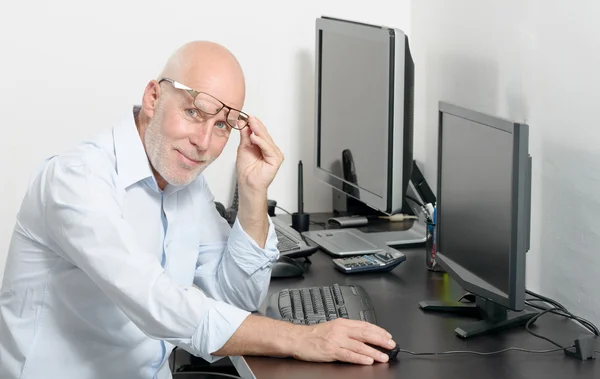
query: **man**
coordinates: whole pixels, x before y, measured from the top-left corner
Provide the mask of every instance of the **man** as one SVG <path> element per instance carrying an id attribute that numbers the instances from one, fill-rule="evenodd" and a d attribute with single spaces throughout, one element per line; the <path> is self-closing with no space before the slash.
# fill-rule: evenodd
<path id="1" fill-rule="evenodd" d="M 0 298 L 0 377 L 4 379 L 23 378 L 170 378 L 167 357 L 175 345 L 210 361 L 229 355 L 290 356 L 307 361 L 346 361 L 361 364 L 387 361 L 387 357 L 365 343 L 392 348 L 391 335 L 379 327 L 359 321 L 339 320 L 313 326 L 300 326 L 251 314 L 266 297 L 272 263 L 278 258 L 276 234 L 266 212 L 267 189 L 284 159 L 262 122 L 241 112 L 245 95 L 244 75 L 235 57 L 222 46 L 207 42 L 192 42 L 183 46 L 169 59 L 159 78 L 148 83 L 140 106 L 134 107 L 114 129 L 44 162 L 32 178 L 22 204 L 12 238 Z M 240 132 L 236 166 L 239 188 L 239 216 L 232 228 L 217 214 L 211 192 L 200 172 L 221 154 L 231 132 Z"/>

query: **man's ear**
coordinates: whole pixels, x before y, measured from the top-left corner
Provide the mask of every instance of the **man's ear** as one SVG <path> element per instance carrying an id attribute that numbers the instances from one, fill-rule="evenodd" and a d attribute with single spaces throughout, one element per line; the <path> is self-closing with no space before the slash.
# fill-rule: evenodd
<path id="1" fill-rule="evenodd" d="M 159 98 L 161 94 L 161 89 L 160 84 L 155 80 L 151 80 L 147 85 L 144 91 L 142 102 L 141 106 L 143 111 L 148 118 L 152 118 L 157 107 Z"/>

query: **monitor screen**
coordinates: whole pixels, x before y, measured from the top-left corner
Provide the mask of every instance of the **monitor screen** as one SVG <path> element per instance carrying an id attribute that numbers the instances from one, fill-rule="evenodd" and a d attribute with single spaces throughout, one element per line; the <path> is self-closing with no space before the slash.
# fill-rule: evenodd
<path id="1" fill-rule="evenodd" d="M 511 245 L 513 235 L 511 230 L 513 203 L 513 133 L 486 125 L 448 113 L 442 113 L 441 148 L 438 196 L 442 203 L 443 213 L 438 222 L 439 238 L 439 250 L 458 265 L 505 294 L 509 293 Z"/>
<path id="2" fill-rule="evenodd" d="M 317 130 L 319 145 L 317 157 L 319 167 L 330 174 L 340 176 L 339 167 L 343 151 L 350 150 L 354 163 L 355 176 L 359 190 L 364 199 L 364 190 L 380 198 L 385 198 L 387 187 L 387 145 L 388 141 L 390 109 L 390 52 L 389 39 L 362 38 L 357 35 L 327 31 L 322 34 L 321 42 L 320 89 L 320 126 Z"/>

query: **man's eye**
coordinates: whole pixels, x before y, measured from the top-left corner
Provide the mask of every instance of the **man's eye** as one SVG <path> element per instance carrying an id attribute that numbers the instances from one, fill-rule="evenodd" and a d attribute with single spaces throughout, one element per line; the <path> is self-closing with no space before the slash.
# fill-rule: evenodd
<path id="1" fill-rule="evenodd" d="M 215 126 L 219 129 L 224 130 L 228 129 L 228 124 L 226 122 L 222 121 L 219 121 L 215 123 Z"/>
<path id="2" fill-rule="evenodd" d="M 186 112 L 188 116 L 195 118 L 199 116 L 199 111 L 193 108 L 189 108 L 191 109 L 187 109 Z"/>

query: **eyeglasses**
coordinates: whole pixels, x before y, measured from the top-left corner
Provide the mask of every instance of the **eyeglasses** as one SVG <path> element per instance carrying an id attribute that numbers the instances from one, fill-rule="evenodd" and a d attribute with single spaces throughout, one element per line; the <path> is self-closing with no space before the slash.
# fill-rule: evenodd
<path id="1" fill-rule="evenodd" d="M 194 90 L 178 82 L 168 78 L 162 78 L 157 82 L 160 83 L 166 81 L 172 84 L 174 88 L 185 90 L 189 94 L 192 96 L 194 106 L 204 113 L 211 115 L 217 115 L 223 108 L 227 108 L 226 117 L 226 121 L 228 125 L 235 129 L 240 130 L 244 129 L 248 124 L 249 120 L 249 116 L 243 112 L 229 106 L 212 96 L 206 93 Z"/>

